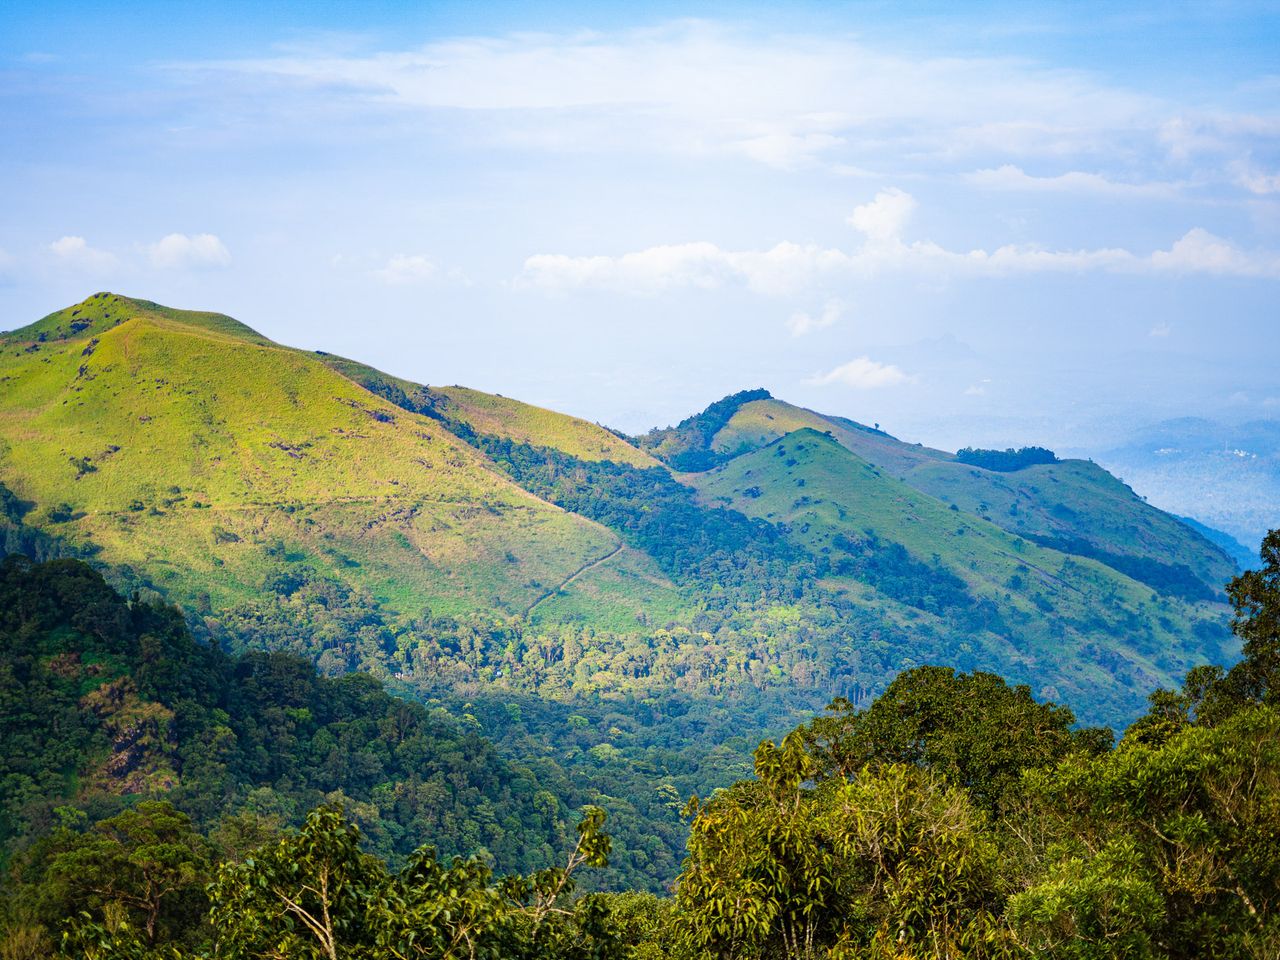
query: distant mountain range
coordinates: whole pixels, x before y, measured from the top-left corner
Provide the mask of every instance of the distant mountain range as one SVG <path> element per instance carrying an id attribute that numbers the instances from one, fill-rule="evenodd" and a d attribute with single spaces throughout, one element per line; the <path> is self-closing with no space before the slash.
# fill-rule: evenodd
<path id="1" fill-rule="evenodd" d="M 1153 687 L 1175 683 L 1191 665 L 1232 656 L 1222 589 L 1238 567 L 1229 549 L 1146 502 L 1098 464 L 1076 460 L 1029 463 L 952 454 L 903 442 L 873 427 L 790 405 L 758 389 L 728 397 L 675 426 L 632 438 L 577 418 L 461 387 L 429 387 L 397 379 L 351 360 L 280 346 L 230 318 L 101 293 L 0 338 L 0 482 L 12 493 L 10 519 L 94 556 L 116 582 L 177 601 L 198 630 L 238 648 L 286 648 L 309 655 L 328 673 L 365 669 L 419 693 L 507 689 L 554 700 L 579 697 L 658 705 L 671 696 L 742 698 L 762 725 L 775 724 L 839 695 L 864 702 L 902 668 L 927 661 L 997 670 L 1044 696 L 1071 702 L 1091 721 L 1125 722 Z"/>
<path id="2" fill-rule="evenodd" d="M 1249 563 L 1257 564 L 1257 547 L 1267 532 L 1280 525 L 1280 421 L 1262 420 L 1233 425 L 1191 417 L 1163 421 L 1137 430 L 1126 442 L 1096 454 L 1096 459 L 1145 494 L 1150 502 L 1166 510 L 1189 517 L 1229 535 L 1242 546 L 1227 548 L 1235 552 L 1244 551 Z"/>

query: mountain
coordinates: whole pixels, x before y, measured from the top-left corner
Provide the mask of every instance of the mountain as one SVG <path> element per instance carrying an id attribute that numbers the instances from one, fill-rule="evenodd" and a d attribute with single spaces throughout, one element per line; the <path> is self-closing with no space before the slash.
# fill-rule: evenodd
<path id="1" fill-rule="evenodd" d="M 1054 460 L 1015 470 L 986 469 L 852 421 L 792 406 L 758 389 L 725 398 L 675 427 L 631 440 L 594 423 L 467 388 L 420 386 L 343 358 L 282 347 L 228 317 L 101 293 L 0 338 L 0 481 L 27 505 L 26 524 L 95 553 L 98 561 L 188 608 L 196 624 L 236 647 L 286 648 L 314 657 L 328 673 L 357 667 L 422 683 L 429 662 L 432 682 L 501 682 L 547 694 L 558 669 L 473 650 L 465 669 L 437 637 L 488 622 L 516 626 L 524 645 L 566 628 L 589 631 L 587 660 L 614 651 L 568 685 L 576 692 L 659 695 L 670 681 L 702 693 L 729 684 L 760 693 L 796 685 L 808 704 L 838 693 L 871 694 L 908 661 L 962 658 L 1036 679 L 1043 696 L 1065 687 L 1103 719 L 1137 709 L 1142 692 L 1221 652 L 1225 618 L 1220 589 L 1236 568 L 1223 550 L 1145 502 L 1094 463 Z M 670 642 L 679 660 L 711 636 L 725 647 L 705 677 L 667 671 L 658 652 Z M 619 673 L 615 659 L 624 648 L 637 666 Z M 1152 605 L 1161 611 L 1156 627 L 1138 626 Z M 857 639 L 877 630 L 890 644 Z"/>
<path id="2" fill-rule="evenodd" d="M 710 449 L 724 456 L 755 449 L 797 429 L 808 428 L 830 434 L 839 444 L 917 490 L 1041 544 L 1104 561 L 1146 583 L 1141 567 L 1126 560 L 1166 565 L 1165 578 L 1176 576 L 1176 568 L 1185 567 L 1208 592 L 1215 593 L 1236 571 L 1236 560 L 1206 538 L 1190 534 L 1179 520 L 1146 503 L 1124 484 L 1095 464 L 1080 459 L 1034 465 L 1008 473 L 965 464 L 949 453 L 897 440 L 886 433 L 843 418 L 829 417 L 770 398 L 742 403 L 709 440 Z"/>
<path id="3" fill-rule="evenodd" d="M 0 477 L 19 498 L 40 505 L 39 524 L 75 541 L 93 542 L 107 563 L 136 570 L 159 591 L 212 610 L 254 599 L 269 579 L 304 569 L 366 592 L 386 609 L 405 616 L 493 611 L 516 616 L 578 570 L 615 550 L 619 539 L 608 530 L 529 495 L 433 418 L 410 413 L 371 393 L 311 355 L 273 344 L 227 317 L 170 310 L 129 298 L 100 294 L 0 340 Z"/>
<path id="4" fill-rule="evenodd" d="M 1236 656 L 1221 589 L 1237 569 L 1228 554 L 1183 523 L 1149 505 L 1098 465 L 1037 451 L 953 454 L 900 441 L 881 429 L 790 405 L 757 388 L 725 398 L 674 426 L 633 439 L 578 418 L 462 387 L 419 385 L 345 358 L 278 345 L 230 318 L 103 293 L 0 337 L 0 550 L 38 557 L 87 556 L 119 590 L 180 605 L 194 634 L 236 651 L 285 651 L 310 658 L 326 676 L 364 670 L 403 696 L 448 707 L 558 789 L 610 810 L 620 877 L 657 887 L 676 872 L 685 835 L 676 797 L 707 793 L 744 775 L 758 738 L 792 727 L 837 696 L 866 705 L 903 669 L 930 662 L 1002 673 L 1040 697 L 1071 701 L 1084 723 L 1127 724 L 1156 686 L 1173 686 L 1191 667 Z"/>
<path id="5" fill-rule="evenodd" d="M 1234 425 L 1190 417 L 1163 421 L 1137 429 L 1125 442 L 1094 454 L 1099 462 L 1120 475 L 1162 509 L 1192 518 L 1245 544 L 1252 565 L 1258 563 L 1257 547 L 1268 530 L 1280 525 L 1280 420 L 1258 420 Z"/>

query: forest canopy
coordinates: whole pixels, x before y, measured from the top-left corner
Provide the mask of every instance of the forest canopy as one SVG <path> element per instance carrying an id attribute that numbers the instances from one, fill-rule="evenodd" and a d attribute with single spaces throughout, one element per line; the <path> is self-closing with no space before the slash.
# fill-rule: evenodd
<path id="1" fill-rule="evenodd" d="M 203 820 L 180 810 L 181 791 L 152 774 L 105 816 L 67 806 L 9 810 L 11 842 L 2 907 L 4 956 L 124 958 L 266 957 L 385 958 L 537 957 L 818 958 L 1275 958 L 1280 945 L 1280 618 L 1280 530 L 1264 541 L 1262 566 L 1228 585 L 1245 657 L 1233 668 L 1198 667 L 1179 690 L 1158 691 L 1146 713 L 1113 745 L 1110 730 L 1077 727 L 1073 714 L 991 674 L 927 666 L 903 673 L 865 710 L 844 702 L 755 751 L 753 776 L 686 806 L 691 828 L 687 857 L 672 895 L 576 893 L 584 870 L 606 871 L 611 849 L 603 810 L 583 808 L 576 833 L 558 838 L 555 865 L 497 877 L 484 855 L 443 860 L 432 847 L 431 827 L 414 835 L 421 847 L 390 859 L 358 823 L 362 804 L 349 800 L 320 804 L 296 827 L 254 811 Z M 101 691 L 121 657 L 138 656 L 137 704 L 178 712 L 170 687 L 200 706 L 196 669 L 219 672 L 212 650 L 174 670 L 165 650 L 186 650 L 175 612 L 121 599 L 79 562 L 59 561 L 41 568 L 14 561 L 4 566 L 4 628 L 24 653 L 7 668 L 6 677 L 43 676 L 50 716 L 65 715 L 71 695 L 52 678 Z M 35 714 L 20 719 L 37 739 L 7 757 L 6 785 L 16 776 L 57 785 L 57 768 L 22 769 L 23 756 L 60 743 L 57 729 Z M 329 727 L 376 704 L 385 718 L 376 725 L 390 741 L 428 718 L 411 710 L 393 722 L 390 701 L 367 693 L 338 698 Z M 92 756 L 99 730 L 89 729 L 70 744 L 67 757 Z M 72 634 L 93 650 L 74 666 L 58 659 Z M 223 709 L 233 734 L 235 710 Z"/>

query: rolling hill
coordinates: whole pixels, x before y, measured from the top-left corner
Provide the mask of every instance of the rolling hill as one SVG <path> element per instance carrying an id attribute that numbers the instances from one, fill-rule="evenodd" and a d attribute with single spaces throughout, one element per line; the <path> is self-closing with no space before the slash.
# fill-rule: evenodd
<path id="1" fill-rule="evenodd" d="M 1085 723 L 1127 724 L 1157 685 L 1173 686 L 1192 665 L 1235 657 L 1220 588 L 1236 567 L 1220 549 L 1088 461 L 1047 462 L 1015 470 L 990 470 L 854 422 L 795 407 L 756 389 L 727 397 L 677 425 L 633 439 L 575 417 L 467 388 L 420 385 L 338 356 L 283 347 L 228 317 L 102 293 L 0 337 L 0 552 L 89 557 L 115 587 L 179 604 L 196 634 L 238 651 L 283 650 L 309 657 L 324 674 L 371 672 L 399 694 L 447 708 L 574 801 L 609 809 L 619 876 L 656 888 L 677 871 L 686 831 L 673 796 L 704 795 L 745 775 L 758 738 L 795 726 L 837 696 L 867 705 L 901 670 L 928 662 L 995 671 L 1028 685 L 1035 696 L 1069 701 Z"/>
<path id="2" fill-rule="evenodd" d="M 827 434 L 804 427 L 691 479 L 705 498 L 784 526 L 813 553 L 829 558 L 827 584 L 839 594 L 886 606 L 886 616 L 916 629 L 927 624 L 944 635 L 947 623 L 963 622 L 966 639 L 961 649 L 933 654 L 985 668 L 999 662 L 1008 674 L 1025 683 L 1050 674 L 1056 679 L 1042 694 L 1055 700 L 1073 702 L 1101 684 L 1144 687 L 1190 668 L 1195 661 L 1179 653 L 1179 626 L 1196 617 L 1192 605 L 1171 597 L 1156 597 L 1140 583 L 1095 560 L 1042 547 L 979 516 L 953 508 L 882 471 Z M 1122 649 L 1099 646 L 1095 638 L 1107 634 L 1126 637 Z"/>
<path id="3" fill-rule="evenodd" d="M 311 355 L 273 344 L 226 317 L 168 310 L 118 296 L 99 295 L 0 340 L 0 479 L 20 498 L 38 505 L 35 521 L 72 540 L 93 542 L 106 562 L 139 570 L 159 591 L 215 607 L 253 598 L 279 570 L 305 566 L 364 591 L 392 612 L 411 616 L 483 610 L 518 615 L 582 567 L 616 550 L 618 539 L 606 529 L 529 495 L 431 417 L 409 413 L 364 389 Z"/>
<path id="4" fill-rule="evenodd" d="M 1122 482 L 1091 461 L 1067 460 L 1004 473 L 960 462 L 951 454 L 898 440 L 883 432 L 840 417 L 829 417 L 770 398 L 753 400 L 740 406 L 710 440 L 710 448 L 723 455 L 755 449 L 793 431 L 808 428 L 827 433 L 850 451 L 919 491 L 1043 545 L 1093 557 L 1145 581 L 1161 577 L 1170 584 L 1181 576 L 1183 589 L 1206 597 L 1220 593 L 1222 585 L 1236 572 L 1236 561 L 1223 550 L 1175 517 L 1149 505 Z"/>
<path id="5" fill-rule="evenodd" d="M 663 698 L 675 687 L 697 696 L 734 689 L 759 700 L 761 721 L 841 695 L 872 696 L 903 666 L 928 660 L 978 665 L 1026 678 L 1043 697 L 1071 691 L 1090 719 L 1120 720 L 1138 710 L 1146 691 L 1223 652 L 1226 614 L 1219 591 L 1236 567 L 1223 551 L 1089 462 L 1064 460 L 1010 472 L 984 469 L 860 424 L 791 406 L 758 389 L 728 397 L 675 427 L 630 440 L 597 424 L 468 388 L 417 385 L 348 359 L 280 346 L 228 317 L 102 293 L 0 337 L 0 480 L 24 506 L 24 523 L 86 549 L 131 587 L 149 587 L 188 609 L 195 624 L 236 647 L 285 647 L 314 657 L 329 673 L 356 668 L 398 676 L 418 690 L 511 688 L 551 697 Z"/>

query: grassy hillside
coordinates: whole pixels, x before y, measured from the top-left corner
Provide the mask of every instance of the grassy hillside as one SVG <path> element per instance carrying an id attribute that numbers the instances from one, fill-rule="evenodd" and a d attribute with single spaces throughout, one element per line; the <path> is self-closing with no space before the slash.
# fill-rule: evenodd
<path id="1" fill-rule="evenodd" d="M 1101 560 L 1165 592 L 1202 597 L 1214 596 L 1236 571 L 1235 562 L 1226 552 L 1170 515 L 1148 505 L 1125 484 L 1090 461 L 1068 460 L 1005 473 L 959 463 L 952 455 L 926 447 L 904 443 L 883 432 L 843 418 L 826 416 L 770 398 L 744 404 L 711 440 L 712 449 L 730 455 L 757 448 L 795 430 L 809 428 L 825 432 L 854 453 L 911 486 L 1017 534 L 1063 550 Z"/>
<path id="2" fill-rule="evenodd" d="M 794 431 L 807 428 L 829 433 L 842 444 L 866 460 L 897 475 L 922 463 L 947 460 L 951 457 L 944 452 L 902 442 L 882 431 L 844 418 L 831 417 L 775 399 L 753 401 L 742 406 L 734 415 L 710 440 L 712 448 L 722 454 L 734 455 L 756 449 Z"/>
<path id="3" fill-rule="evenodd" d="M 981 470 L 850 421 L 824 417 L 747 390 L 633 444 L 598 425 L 464 387 L 427 388 L 346 359 L 279 346 L 233 320 L 103 293 L 0 338 L 0 550 L 43 558 L 90 551 L 118 585 L 153 588 L 180 605 L 197 631 L 233 646 L 302 652 L 328 673 L 366 669 L 419 699 L 449 702 L 522 757 L 533 757 L 618 818 L 617 864 L 659 885 L 680 860 L 685 830 L 671 793 L 707 792 L 740 777 L 757 736 L 779 731 L 838 696 L 865 705 L 900 671 L 927 662 L 994 670 L 1031 685 L 1039 696 L 1073 700 L 1086 722 L 1127 723 L 1155 685 L 1173 683 L 1190 665 L 1226 658 L 1226 607 L 1139 583 L 1116 568 L 1122 547 L 1145 564 L 1135 575 L 1166 578 L 1175 558 L 1207 578 L 1217 573 L 1185 526 L 1150 509 L 1098 468 L 1077 461 L 1009 474 Z"/>
<path id="4" fill-rule="evenodd" d="M 458 386 L 430 388 L 430 393 L 439 399 L 438 408 L 443 415 L 465 424 L 478 433 L 554 449 L 587 461 L 609 460 L 642 468 L 657 466 L 658 462 L 653 457 L 601 426 L 573 417 L 511 399 Z"/>
<path id="5" fill-rule="evenodd" d="M 492 468 L 482 456 L 430 418 L 407 412 L 365 390 L 308 354 L 276 346 L 225 317 L 161 309 L 142 301 L 102 294 L 0 339 L 0 481 L 36 507 L 27 520 L 76 540 L 90 540 L 102 547 L 102 560 L 143 570 L 159 589 L 187 599 L 203 595 L 215 606 L 255 597 L 281 568 L 304 566 L 363 590 L 401 613 L 491 611 L 519 614 L 551 587 L 618 546 L 608 530 L 534 498 Z"/>
<path id="6" fill-rule="evenodd" d="M 1203 610 L 1170 597 L 1157 597 L 1147 587 L 1098 562 L 1044 548 L 912 488 L 849 451 L 832 436 L 805 428 L 692 479 L 704 498 L 787 527 L 792 537 L 829 562 L 830 584 L 846 590 L 861 603 L 877 604 L 887 600 L 913 608 L 912 619 L 964 625 L 951 639 L 972 651 L 986 647 L 979 661 L 1012 660 L 1043 697 L 1086 695 L 1096 686 L 1170 684 L 1203 658 L 1203 644 L 1195 631 Z M 1120 641 L 1110 646 L 1098 643 L 1105 636 Z"/>

